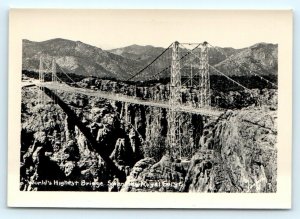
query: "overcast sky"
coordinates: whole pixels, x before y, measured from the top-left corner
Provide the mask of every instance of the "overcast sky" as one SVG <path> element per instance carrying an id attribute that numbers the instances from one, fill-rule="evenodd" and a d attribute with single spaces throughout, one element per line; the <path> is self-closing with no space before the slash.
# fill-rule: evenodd
<path id="1" fill-rule="evenodd" d="M 200 42 L 207 41 L 216 46 L 240 48 L 250 46 L 259 42 L 278 43 L 278 38 L 281 33 L 277 32 L 276 26 L 281 25 L 281 17 L 287 15 L 283 12 L 249 11 L 199 11 L 195 10 L 189 11 L 167 10 L 105 10 L 107 11 L 99 10 L 82 11 L 74 10 L 28 10 L 16 12 L 23 18 L 17 21 L 15 25 L 20 25 L 22 39 L 28 39 L 34 41 L 42 41 L 54 38 L 63 38 L 73 40 L 77 40 L 105 49 L 109 49 L 126 46 L 134 44 L 167 47 L 174 41 L 185 42 Z"/>

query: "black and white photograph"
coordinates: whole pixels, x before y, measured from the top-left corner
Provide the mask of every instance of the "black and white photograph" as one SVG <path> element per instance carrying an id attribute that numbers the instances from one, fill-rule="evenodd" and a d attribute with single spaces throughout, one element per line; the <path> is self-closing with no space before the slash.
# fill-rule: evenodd
<path id="1" fill-rule="evenodd" d="M 289 18 L 289 13 L 282 11 L 275 12 L 235 11 L 220 12 L 193 10 L 113 10 L 69 11 L 42 10 L 38 11 L 15 10 L 15 20 L 22 17 L 25 21 L 16 21 L 14 27 L 29 30 L 10 33 L 18 36 L 18 52 L 19 60 L 14 84 L 19 84 L 17 102 L 19 123 L 11 134 L 18 143 L 15 147 L 14 161 L 18 182 L 13 184 L 20 194 L 29 195 L 44 192 L 58 194 L 65 191 L 69 194 L 96 194 L 100 198 L 102 194 L 123 193 L 136 193 L 136 198 L 150 192 L 185 194 L 187 201 L 190 193 L 200 198 L 213 193 L 220 193 L 224 203 L 228 193 L 239 194 L 254 194 L 270 197 L 282 194 L 281 177 L 290 173 L 279 173 L 280 166 L 279 157 L 291 155 L 281 155 L 283 146 L 289 152 L 291 145 L 280 140 L 280 129 L 284 128 L 281 121 L 289 122 L 289 115 L 285 120 L 280 113 L 280 93 L 285 91 L 279 77 L 291 78 L 289 69 L 280 73 L 280 64 L 289 65 L 289 58 L 285 64 L 280 58 L 280 49 L 284 46 L 281 35 L 273 28 L 280 16 Z M 28 24 L 42 15 L 41 21 L 29 28 Z M 225 19 L 232 19 L 234 25 L 224 26 Z M 277 12 L 278 16 L 273 25 L 269 22 Z M 284 57 L 290 57 L 288 42 Z M 289 28 L 290 22 L 282 23 L 284 30 Z M 284 36 L 289 42 L 289 31 Z M 291 81 L 282 83 L 286 87 Z M 287 97 L 286 108 L 290 106 Z"/>

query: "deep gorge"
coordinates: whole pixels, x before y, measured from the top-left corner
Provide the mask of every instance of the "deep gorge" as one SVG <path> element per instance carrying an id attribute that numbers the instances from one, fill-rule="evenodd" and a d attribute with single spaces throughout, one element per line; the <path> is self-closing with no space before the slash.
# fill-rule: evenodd
<path id="1" fill-rule="evenodd" d="M 95 141 L 94 146 L 66 114 L 48 97 L 44 106 L 37 103 L 38 88 L 24 88 L 22 95 L 22 121 L 21 170 L 21 190 L 55 190 L 104 191 L 162 191 L 201 192 L 276 192 L 276 169 L 274 164 L 277 160 L 276 137 L 276 112 L 274 108 L 273 100 L 268 97 L 269 102 L 264 101 L 264 106 L 252 106 L 239 110 L 229 110 L 219 118 L 214 119 L 185 113 L 180 114 L 182 142 L 180 149 L 180 154 L 170 156 L 168 148 L 168 113 L 166 109 L 130 104 L 126 105 L 122 102 L 110 101 L 94 97 L 89 97 L 79 94 L 72 94 L 56 91 L 58 96 L 65 102 L 87 128 Z M 37 185 L 37 182 L 46 181 L 52 182 L 56 180 L 63 182 L 91 182 L 77 187 L 67 184 L 63 186 L 54 185 L 50 186 Z M 99 151 L 107 155 L 124 177 L 119 177 L 99 155 Z M 174 185 L 151 187 L 147 185 L 161 182 L 170 182 Z M 132 186 L 143 181 L 145 185 Z"/>

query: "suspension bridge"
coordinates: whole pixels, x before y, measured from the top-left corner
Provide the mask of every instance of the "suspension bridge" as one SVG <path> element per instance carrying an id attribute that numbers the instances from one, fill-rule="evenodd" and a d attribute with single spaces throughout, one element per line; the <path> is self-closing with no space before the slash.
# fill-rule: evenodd
<path id="1" fill-rule="evenodd" d="M 57 72 L 64 74 L 73 84 L 77 84 L 69 75 L 57 62 L 53 56 L 52 60 L 52 64 L 49 64 L 49 58 L 40 57 L 39 70 L 39 79 L 31 83 L 24 82 L 22 86 L 37 86 L 40 90 L 38 100 L 41 103 L 45 103 L 45 94 L 51 98 L 63 108 L 67 108 L 61 99 L 57 102 L 59 98 L 55 92 L 58 90 L 70 93 L 75 93 L 103 98 L 108 100 L 124 102 L 125 110 L 127 113 L 128 104 L 142 105 L 159 108 L 164 108 L 167 110 L 168 130 L 168 143 L 170 148 L 176 148 L 180 147 L 181 141 L 180 131 L 181 127 L 180 115 L 182 112 L 201 115 L 207 117 L 219 117 L 223 112 L 219 109 L 215 109 L 211 107 L 210 72 L 214 72 L 223 76 L 243 89 L 251 92 L 251 90 L 233 79 L 215 67 L 209 64 L 209 59 L 208 52 L 209 48 L 218 48 L 211 45 L 207 42 L 199 43 L 180 43 L 175 41 L 152 61 L 140 70 L 134 73 L 130 73 L 131 76 L 126 81 L 131 82 L 157 80 L 164 78 L 170 78 L 167 94 L 168 100 L 147 100 L 138 98 L 136 94 L 131 96 L 120 94 L 105 92 L 97 89 L 97 91 L 78 86 L 71 86 L 58 77 Z M 186 88 L 192 88 L 196 91 L 195 96 L 192 100 L 196 104 L 187 106 L 183 104 L 182 95 L 182 91 Z M 250 74 L 254 75 L 271 84 L 277 86 L 257 73 L 249 71 Z M 45 78 L 45 74 L 51 74 L 51 80 L 46 83 Z M 104 154 L 100 154 L 108 163 L 110 162 L 108 156 Z M 225 55 L 227 60 L 233 58 Z M 236 66 L 238 67 L 245 68 L 244 66 Z M 65 112 L 71 113 L 67 109 Z M 82 127 L 82 123 L 77 125 Z M 48 58 L 48 62 L 44 61 Z M 81 129 L 86 132 L 84 128 Z"/>

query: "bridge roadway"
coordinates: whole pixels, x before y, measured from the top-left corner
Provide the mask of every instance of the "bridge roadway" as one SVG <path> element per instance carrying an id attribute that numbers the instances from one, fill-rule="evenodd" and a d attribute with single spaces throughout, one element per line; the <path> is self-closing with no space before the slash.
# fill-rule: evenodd
<path id="1" fill-rule="evenodd" d="M 164 108 L 169 109 L 170 107 L 168 103 L 169 102 L 157 102 L 144 100 L 137 98 L 120 94 L 114 94 L 106 92 L 100 91 L 91 90 L 91 89 L 80 88 L 69 86 L 65 84 L 59 83 L 53 83 L 49 82 L 41 83 L 36 83 L 36 81 L 35 81 L 31 84 L 33 84 L 39 87 L 47 87 L 48 89 L 55 90 L 59 90 L 71 93 L 77 93 L 89 96 L 93 96 L 102 98 L 115 101 L 119 101 L 129 103 L 154 107 Z M 175 111 L 184 112 L 195 114 L 199 114 L 205 116 L 214 117 L 218 117 L 224 112 L 213 108 L 195 108 L 188 106 L 181 105 L 177 107 L 176 107 Z M 26 87 L 30 86 L 27 82 L 26 84 L 22 83 Z"/>

